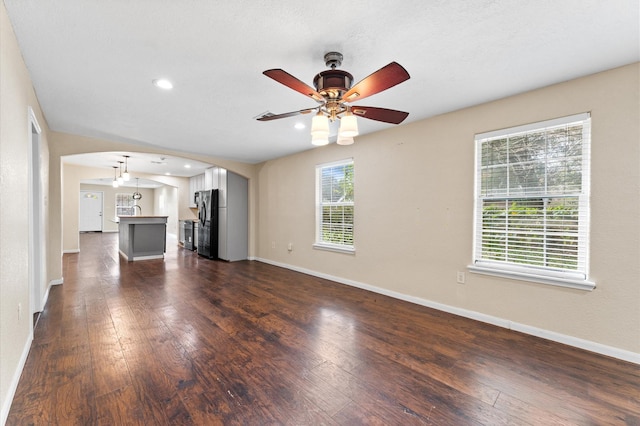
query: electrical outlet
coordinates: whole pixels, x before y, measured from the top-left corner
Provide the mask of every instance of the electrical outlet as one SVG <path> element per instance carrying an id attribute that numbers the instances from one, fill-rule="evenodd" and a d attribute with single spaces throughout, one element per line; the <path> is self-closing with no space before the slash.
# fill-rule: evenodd
<path id="1" fill-rule="evenodd" d="M 465 282 L 465 273 L 461 271 L 458 271 L 457 274 L 457 283 L 464 284 Z"/>
<path id="2" fill-rule="evenodd" d="M 18 303 L 18 320 L 20 321 L 22 318 L 22 307 L 21 303 Z"/>
<path id="3" fill-rule="evenodd" d="M 289 252 L 290 250 L 290 253 L 293 249 L 293 244 L 291 243 L 289 243 L 287 248 Z"/>
<path id="4" fill-rule="evenodd" d="M 276 248 L 276 244 L 275 241 L 272 241 L 272 249 L 275 249 Z"/>

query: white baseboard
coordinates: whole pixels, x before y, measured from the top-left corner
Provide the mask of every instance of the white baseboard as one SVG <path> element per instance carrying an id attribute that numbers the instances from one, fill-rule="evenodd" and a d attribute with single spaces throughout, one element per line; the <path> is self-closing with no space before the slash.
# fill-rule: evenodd
<path id="1" fill-rule="evenodd" d="M 636 364 L 640 364 L 640 354 L 633 352 L 587 340 L 571 336 L 558 333 L 551 331 L 513 322 L 512 321 L 510 329 L 520 332 L 571 346 L 618 359 Z"/>
<path id="2" fill-rule="evenodd" d="M 113 230 L 104 230 L 101 232 L 106 233 L 116 233 L 120 231 L 117 229 Z"/>
<path id="3" fill-rule="evenodd" d="M 2 403 L 2 410 L 0 414 L 0 424 L 5 425 L 19 382 L 20 378 L 28 356 L 33 338 L 33 330 L 31 329 L 27 340 L 24 347 L 18 364 L 14 373 L 5 399 Z"/>
<path id="4" fill-rule="evenodd" d="M 41 312 L 44 311 L 46 304 L 48 300 L 50 290 L 51 286 L 51 282 L 50 282 L 47 287 L 45 293 L 40 302 L 40 304 L 37 308 L 37 312 Z"/>
<path id="5" fill-rule="evenodd" d="M 18 365 L 9 388 L 9 392 L 5 401 L 3 401 L 2 410 L 0 417 L 0 425 L 5 425 L 15 393 L 30 350 L 33 339 L 33 326 L 30 332 Z M 50 281 L 48 285 L 44 296 L 41 302 L 42 310 L 45 307 L 48 299 L 50 288 L 55 285 L 59 285 L 63 284 L 63 278 L 59 278 Z"/>
<path id="6" fill-rule="evenodd" d="M 487 323 L 571 346 L 636 364 L 640 364 L 640 354 L 622 349 L 575 337 L 566 335 L 493 316 L 428 300 L 355 281 L 311 270 L 266 259 L 255 257 L 254 259 L 258 261 L 309 275 L 333 281 L 405 301 L 475 320 Z"/>
<path id="7" fill-rule="evenodd" d="M 71 249 L 69 250 L 63 250 L 63 254 L 71 254 L 78 253 L 81 251 L 78 249 Z"/>
<path id="8" fill-rule="evenodd" d="M 49 293 L 52 286 L 56 285 L 60 285 L 63 284 L 63 278 L 58 278 L 60 279 L 55 279 L 50 281 L 47 287 L 44 297 L 42 298 L 40 308 L 41 306 L 41 310 L 45 310 L 44 309 L 48 300 Z"/>
<path id="9" fill-rule="evenodd" d="M 56 279 L 50 281 L 49 286 L 60 285 L 62 285 L 64 281 L 64 277 Z"/>

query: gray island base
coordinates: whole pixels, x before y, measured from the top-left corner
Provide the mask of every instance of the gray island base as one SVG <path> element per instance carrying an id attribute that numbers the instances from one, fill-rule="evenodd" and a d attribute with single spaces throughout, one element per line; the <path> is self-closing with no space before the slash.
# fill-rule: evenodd
<path id="1" fill-rule="evenodd" d="M 134 261 L 150 259 L 159 259 L 163 258 L 166 251 L 166 230 L 167 216 L 119 216 L 119 252 L 127 261 Z"/>

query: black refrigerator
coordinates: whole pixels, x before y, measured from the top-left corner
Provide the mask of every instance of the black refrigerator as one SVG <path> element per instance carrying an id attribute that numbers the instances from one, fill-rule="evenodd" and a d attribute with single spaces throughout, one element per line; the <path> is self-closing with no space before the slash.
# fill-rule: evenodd
<path id="1" fill-rule="evenodd" d="M 197 251 L 199 255 L 212 259 L 218 259 L 218 209 L 219 205 L 218 198 L 218 189 L 213 190 L 199 191 L 199 198 L 198 213 L 199 225 Z"/>

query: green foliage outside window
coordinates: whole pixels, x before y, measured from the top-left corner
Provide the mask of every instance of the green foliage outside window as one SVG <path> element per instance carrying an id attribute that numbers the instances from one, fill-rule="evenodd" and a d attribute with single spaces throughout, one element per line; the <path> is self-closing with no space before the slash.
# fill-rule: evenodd
<path id="1" fill-rule="evenodd" d="M 353 236 L 354 216 L 354 170 L 353 163 L 322 167 L 320 176 L 321 182 L 321 203 L 320 234 L 321 242 L 340 245 L 353 246 L 354 242 Z"/>
<path id="2" fill-rule="evenodd" d="M 577 198 L 544 199 L 504 200 L 484 203 L 482 221 L 482 257 L 487 260 L 502 261 L 528 265 L 573 270 L 577 269 L 578 215 L 579 211 Z"/>

